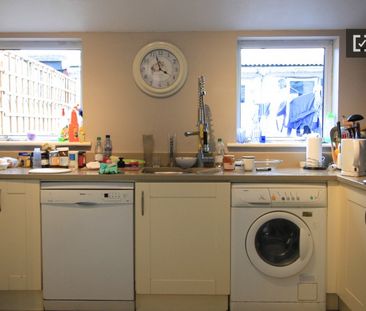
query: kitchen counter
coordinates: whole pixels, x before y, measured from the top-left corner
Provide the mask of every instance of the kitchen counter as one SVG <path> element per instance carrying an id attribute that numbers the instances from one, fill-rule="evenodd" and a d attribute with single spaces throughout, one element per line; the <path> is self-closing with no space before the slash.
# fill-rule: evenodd
<path id="1" fill-rule="evenodd" d="M 29 179 L 45 181 L 116 181 L 149 182 L 159 182 L 163 181 L 170 182 L 220 182 L 318 182 L 339 181 L 343 183 L 363 189 L 366 189 L 366 186 L 362 182 L 366 177 L 351 177 L 341 176 L 339 171 L 321 170 L 308 170 L 297 168 L 284 168 L 261 172 L 247 172 L 237 169 L 233 171 L 227 171 L 216 173 L 192 174 L 163 174 L 165 175 L 143 173 L 140 171 L 130 171 L 119 174 L 103 175 L 99 174 L 99 172 L 85 169 L 78 170 L 63 174 L 29 174 L 29 169 L 21 168 L 11 168 L 0 172 L 0 178 L 9 179 Z"/>
<path id="2" fill-rule="evenodd" d="M 0 179 L 28 179 L 44 181 L 121 181 L 144 182 L 235 182 L 310 182 L 319 182 L 338 181 L 344 184 L 364 190 L 366 190 L 366 186 L 363 182 L 366 178 L 365 176 L 361 177 L 354 177 L 342 176 L 338 170 L 334 171 L 328 170 L 308 170 L 297 168 L 279 168 L 271 171 L 253 172 L 245 172 L 239 169 L 232 171 L 227 171 L 216 173 L 192 174 L 157 174 L 143 173 L 140 171 L 129 171 L 119 174 L 101 175 L 98 171 L 83 169 L 73 171 L 69 173 L 59 174 L 29 174 L 29 169 L 23 168 L 11 168 L 9 169 L 0 171 Z"/>

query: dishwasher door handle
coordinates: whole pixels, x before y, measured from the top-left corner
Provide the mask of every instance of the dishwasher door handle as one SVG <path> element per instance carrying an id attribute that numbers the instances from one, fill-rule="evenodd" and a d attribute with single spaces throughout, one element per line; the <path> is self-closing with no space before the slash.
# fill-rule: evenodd
<path id="1" fill-rule="evenodd" d="M 75 204 L 81 207 L 91 207 L 99 205 L 100 207 L 100 204 L 93 202 L 87 202 L 82 201 L 78 202 L 75 202 Z"/>

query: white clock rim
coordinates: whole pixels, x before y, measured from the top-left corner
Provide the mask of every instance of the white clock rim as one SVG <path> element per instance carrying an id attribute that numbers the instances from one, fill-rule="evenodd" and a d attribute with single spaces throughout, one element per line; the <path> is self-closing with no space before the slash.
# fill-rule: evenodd
<path id="1" fill-rule="evenodd" d="M 135 57 L 133 64 L 133 73 L 136 83 L 141 90 L 147 94 L 156 97 L 165 97 L 170 96 L 176 93 L 184 84 L 186 80 L 188 72 L 187 63 L 186 59 L 183 53 L 175 45 L 166 42 L 156 41 L 157 42 L 152 42 L 146 45 L 140 49 Z M 142 78 L 140 72 L 140 66 L 141 62 L 146 55 L 147 54 L 156 49 L 165 49 L 174 54 L 178 61 L 180 65 L 180 71 L 176 80 L 176 81 L 166 88 L 160 88 L 160 89 L 152 87 L 145 82 Z"/>

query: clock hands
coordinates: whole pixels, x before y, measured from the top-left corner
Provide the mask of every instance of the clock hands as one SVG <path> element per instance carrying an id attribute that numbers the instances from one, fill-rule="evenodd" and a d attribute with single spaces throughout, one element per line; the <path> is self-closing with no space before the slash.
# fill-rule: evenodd
<path id="1" fill-rule="evenodd" d="M 160 61 L 159 60 L 157 55 L 156 58 L 156 59 L 158 67 L 158 71 L 160 71 L 164 73 L 165 74 L 169 75 L 169 74 L 165 69 L 164 71 L 161 67 L 162 62 Z"/>

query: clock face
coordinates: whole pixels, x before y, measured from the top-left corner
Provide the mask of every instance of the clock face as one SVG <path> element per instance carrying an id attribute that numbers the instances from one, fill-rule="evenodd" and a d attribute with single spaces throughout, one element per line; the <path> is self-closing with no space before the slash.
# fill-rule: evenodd
<path id="1" fill-rule="evenodd" d="M 187 76 L 187 62 L 182 52 L 175 46 L 169 43 L 163 42 L 153 42 L 143 47 L 137 54 L 134 60 L 133 69 L 133 73 L 136 84 L 147 94 L 156 97 L 164 97 L 173 95 L 175 93 L 183 86 Z"/>
<path id="2" fill-rule="evenodd" d="M 140 68 L 140 73 L 143 80 L 149 85 L 154 88 L 161 89 L 167 88 L 174 84 L 177 79 L 179 75 L 180 69 L 180 65 L 178 60 L 176 56 L 171 52 L 165 49 L 156 49 L 146 54 L 141 63 Z"/>

